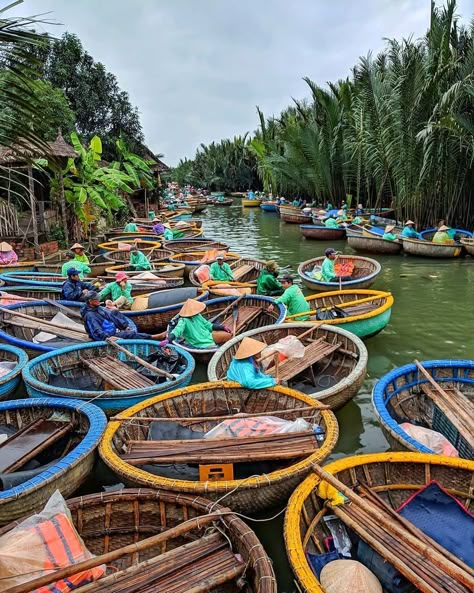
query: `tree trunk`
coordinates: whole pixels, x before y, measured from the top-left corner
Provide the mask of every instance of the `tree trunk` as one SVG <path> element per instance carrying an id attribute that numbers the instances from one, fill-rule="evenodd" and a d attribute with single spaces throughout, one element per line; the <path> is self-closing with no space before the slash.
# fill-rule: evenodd
<path id="1" fill-rule="evenodd" d="M 36 210 L 36 201 L 34 193 L 34 185 L 33 170 L 31 165 L 28 165 L 28 181 L 30 198 L 31 216 L 33 231 L 34 248 L 36 256 L 39 256 L 39 247 L 38 228 L 38 224 Z"/>
<path id="2" fill-rule="evenodd" d="M 64 181 L 62 171 L 59 172 L 60 191 L 61 211 L 61 216 L 63 225 L 65 240 L 68 248 L 70 244 L 69 240 L 69 236 L 67 216 L 66 204 L 64 188 Z"/>

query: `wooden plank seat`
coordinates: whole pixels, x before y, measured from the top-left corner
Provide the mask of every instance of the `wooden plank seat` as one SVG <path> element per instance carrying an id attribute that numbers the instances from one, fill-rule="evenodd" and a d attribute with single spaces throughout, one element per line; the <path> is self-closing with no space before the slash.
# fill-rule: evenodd
<path id="1" fill-rule="evenodd" d="M 306 456 L 312 454 L 318 445 L 312 430 L 295 433 L 261 435 L 253 437 L 241 437 L 217 439 L 140 441 L 127 441 L 127 452 L 120 457 L 132 465 L 140 465 L 148 463 L 197 463 L 201 464 L 216 463 L 235 463 L 249 461 L 292 459 Z"/>
<path id="2" fill-rule="evenodd" d="M 73 422 L 55 421 L 42 419 L 38 419 L 25 426 L 0 444 L 0 473 L 10 473 L 19 469 L 29 461 L 33 459 L 48 447 L 56 442 L 73 428 Z"/>
<path id="3" fill-rule="evenodd" d="M 254 266 L 249 264 L 244 264 L 236 269 L 233 273 L 234 281 L 241 281 L 241 279 L 254 270 Z"/>
<path id="4" fill-rule="evenodd" d="M 435 387 L 427 383 L 420 383 L 421 389 L 433 402 L 469 444 L 470 447 L 474 448 L 474 401 L 467 397 L 457 388 L 442 388 L 449 398 L 449 401 L 444 397 L 443 393 L 439 392 Z"/>
<path id="5" fill-rule="evenodd" d="M 242 333 L 243 329 L 247 326 L 263 311 L 263 307 L 245 306 L 239 306 L 235 332 L 237 334 Z M 222 323 L 228 327 L 233 328 L 234 322 L 231 311 L 231 313 Z"/>
<path id="6" fill-rule="evenodd" d="M 148 387 L 154 385 L 155 383 L 132 368 L 123 362 L 109 355 L 105 355 L 100 358 L 89 358 L 81 357 L 81 361 L 95 374 L 114 388 L 119 390 L 128 389 L 138 389 Z"/>
<path id="7" fill-rule="evenodd" d="M 279 377 L 281 381 L 288 381 L 300 373 L 313 365 L 341 347 L 341 343 L 330 344 L 323 339 L 325 338 L 320 338 L 313 341 L 305 348 L 305 352 L 303 358 L 290 358 L 285 360 L 279 364 Z M 275 375 L 275 366 L 271 365 L 267 370 L 267 374 Z"/>

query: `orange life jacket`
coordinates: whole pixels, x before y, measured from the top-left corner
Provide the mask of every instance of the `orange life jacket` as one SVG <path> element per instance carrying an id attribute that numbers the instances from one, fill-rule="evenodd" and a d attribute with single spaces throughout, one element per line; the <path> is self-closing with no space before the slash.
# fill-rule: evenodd
<path id="1" fill-rule="evenodd" d="M 260 436 L 266 434 L 272 434 L 274 431 L 273 423 L 262 420 L 257 417 L 255 418 L 238 418 L 231 420 L 224 421 L 227 427 L 234 437 Z"/>

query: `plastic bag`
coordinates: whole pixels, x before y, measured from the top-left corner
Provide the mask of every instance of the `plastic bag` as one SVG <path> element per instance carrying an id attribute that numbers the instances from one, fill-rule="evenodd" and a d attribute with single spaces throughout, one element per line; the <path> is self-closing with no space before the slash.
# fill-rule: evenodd
<path id="1" fill-rule="evenodd" d="M 201 265 L 195 270 L 194 274 L 195 276 L 201 284 L 208 281 L 210 278 L 210 267 L 207 265 Z"/>
<path id="2" fill-rule="evenodd" d="M 118 249 L 121 250 L 126 251 L 130 251 L 131 249 L 131 245 L 127 243 L 118 242 Z"/>
<path id="3" fill-rule="evenodd" d="M 408 435 L 433 451 L 434 453 L 453 457 L 459 457 L 459 454 L 455 447 L 450 443 L 448 439 L 441 434 L 431 429 L 426 428 L 408 423 L 403 423 L 399 425 Z"/>
<path id="4" fill-rule="evenodd" d="M 222 438 L 241 438 L 246 436 L 251 437 L 273 434 L 282 434 L 307 431 L 312 430 L 312 425 L 302 418 L 292 421 L 270 416 L 248 417 L 241 417 L 237 414 L 234 418 L 225 420 L 207 432 L 203 437 L 207 439 Z"/>
<path id="5" fill-rule="evenodd" d="M 261 355 L 262 361 L 262 367 L 265 371 L 273 361 L 271 354 L 279 352 L 279 360 L 280 362 L 288 358 L 303 358 L 305 353 L 305 347 L 298 338 L 293 335 L 289 335 L 280 339 L 277 343 L 270 345 L 263 350 Z"/>
<path id="6" fill-rule="evenodd" d="M 68 508 L 60 492 L 56 491 L 51 497 L 42 512 L 27 518 L 12 530 L 0 537 L 0 574 L 1 590 L 5 590 L 50 573 L 52 569 L 58 569 L 95 557 L 88 550 L 74 527 Z M 76 574 L 41 589 L 57 593 L 66 593 L 78 587 L 101 578 L 105 573 L 106 567 L 102 565 Z"/>

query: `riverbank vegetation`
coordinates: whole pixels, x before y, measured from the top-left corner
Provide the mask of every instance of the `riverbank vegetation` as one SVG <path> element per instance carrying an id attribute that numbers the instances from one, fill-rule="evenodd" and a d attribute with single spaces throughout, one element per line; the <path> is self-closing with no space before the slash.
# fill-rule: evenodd
<path id="1" fill-rule="evenodd" d="M 234 164 L 249 163 L 266 190 L 291 198 L 295 195 L 338 204 L 350 193 L 354 201 L 373 206 L 394 206 L 400 218 L 412 217 L 420 224 L 430 224 L 444 217 L 452 224 L 474 224 L 474 71 L 474 19 L 469 26 L 461 26 L 457 17 L 455 0 L 449 0 L 442 9 L 432 6 L 430 28 L 422 39 L 388 40 L 383 52 L 376 56 L 368 55 L 355 65 L 349 78 L 331 83 L 323 87 L 306 78 L 310 93 L 309 98 L 295 102 L 277 117 L 267 117 L 259 111 L 260 125 L 250 140 L 243 143 L 224 141 L 213 146 L 226 145 L 227 152 L 220 152 L 201 146 L 194 160 L 181 162 L 175 171 L 178 177 L 184 172 L 187 182 L 211 188 L 227 189 L 213 173 L 221 170 L 227 153 L 233 144 Z M 236 168 L 231 191 L 247 189 L 249 173 Z"/>

